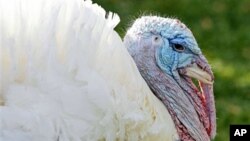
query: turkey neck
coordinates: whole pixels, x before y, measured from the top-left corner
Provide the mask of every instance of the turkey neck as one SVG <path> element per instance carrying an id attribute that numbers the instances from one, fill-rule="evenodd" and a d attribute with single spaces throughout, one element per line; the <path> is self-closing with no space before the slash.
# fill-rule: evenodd
<path id="1" fill-rule="evenodd" d="M 167 109 L 171 116 L 178 132 L 179 137 L 181 140 L 190 141 L 194 140 L 201 141 L 208 141 L 210 140 L 193 106 L 192 102 L 190 102 L 191 96 L 181 88 L 172 76 L 163 72 L 157 65 L 154 53 L 144 53 L 148 56 L 133 56 L 137 66 L 142 76 L 152 91 L 163 103 Z"/>

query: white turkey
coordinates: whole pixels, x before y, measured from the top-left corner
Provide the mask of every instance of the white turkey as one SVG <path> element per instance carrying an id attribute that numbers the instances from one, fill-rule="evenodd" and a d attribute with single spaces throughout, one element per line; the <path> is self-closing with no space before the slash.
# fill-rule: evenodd
<path id="1" fill-rule="evenodd" d="M 76 0 L 0 0 L 0 110 L 0 141 L 174 141 L 178 140 L 189 141 L 193 140 L 200 141 L 208 141 L 214 137 L 216 132 L 216 119 L 213 94 L 213 74 L 192 33 L 180 20 L 153 16 L 144 16 L 136 20 L 128 30 L 124 38 L 125 43 L 113 29 L 119 22 L 119 17 L 115 14 L 107 13 L 99 6 L 90 1 Z M 197 79 L 200 85 L 196 86 L 192 79 Z"/>

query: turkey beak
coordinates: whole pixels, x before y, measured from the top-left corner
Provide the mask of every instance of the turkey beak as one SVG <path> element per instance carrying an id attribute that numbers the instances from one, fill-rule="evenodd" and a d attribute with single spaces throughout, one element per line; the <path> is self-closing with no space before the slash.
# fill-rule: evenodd
<path id="1" fill-rule="evenodd" d="M 186 71 L 185 75 L 189 76 L 190 77 L 194 78 L 206 84 L 210 84 L 211 85 L 213 84 L 213 80 L 210 74 L 207 72 L 203 70 L 195 64 L 194 64 L 190 66 L 185 69 Z"/>

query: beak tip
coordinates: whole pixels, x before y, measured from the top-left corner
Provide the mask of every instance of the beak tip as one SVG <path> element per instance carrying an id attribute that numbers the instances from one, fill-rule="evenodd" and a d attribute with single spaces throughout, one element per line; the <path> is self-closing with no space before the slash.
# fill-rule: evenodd
<path id="1" fill-rule="evenodd" d="M 198 67 L 196 66 L 198 65 L 193 65 L 195 66 L 190 66 L 186 68 L 185 69 L 184 74 L 190 77 L 196 78 L 197 79 L 206 84 L 213 85 L 214 81 L 214 79 L 213 75 L 212 75 L 208 72 L 205 71 Z"/>

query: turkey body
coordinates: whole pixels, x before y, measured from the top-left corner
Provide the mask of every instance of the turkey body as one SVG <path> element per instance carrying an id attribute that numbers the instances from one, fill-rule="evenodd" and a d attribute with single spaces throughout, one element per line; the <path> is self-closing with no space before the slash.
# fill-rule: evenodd
<path id="1" fill-rule="evenodd" d="M 141 76 L 132 58 L 127 51 L 121 39 L 113 29 L 118 24 L 119 20 L 118 16 L 111 13 L 107 19 L 105 19 L 105 11 L 97 5 L 91 3 L 91 1 L 73 0 L 39 0 L 35 1 L 29 0 L 0 0 L 0 95 L 1 99 L 0 114 L 0 141 L 7 141 L 121 141 L 170 141 L 179 139 L 173 120 L 163 104 L 151 91 Z"/>

